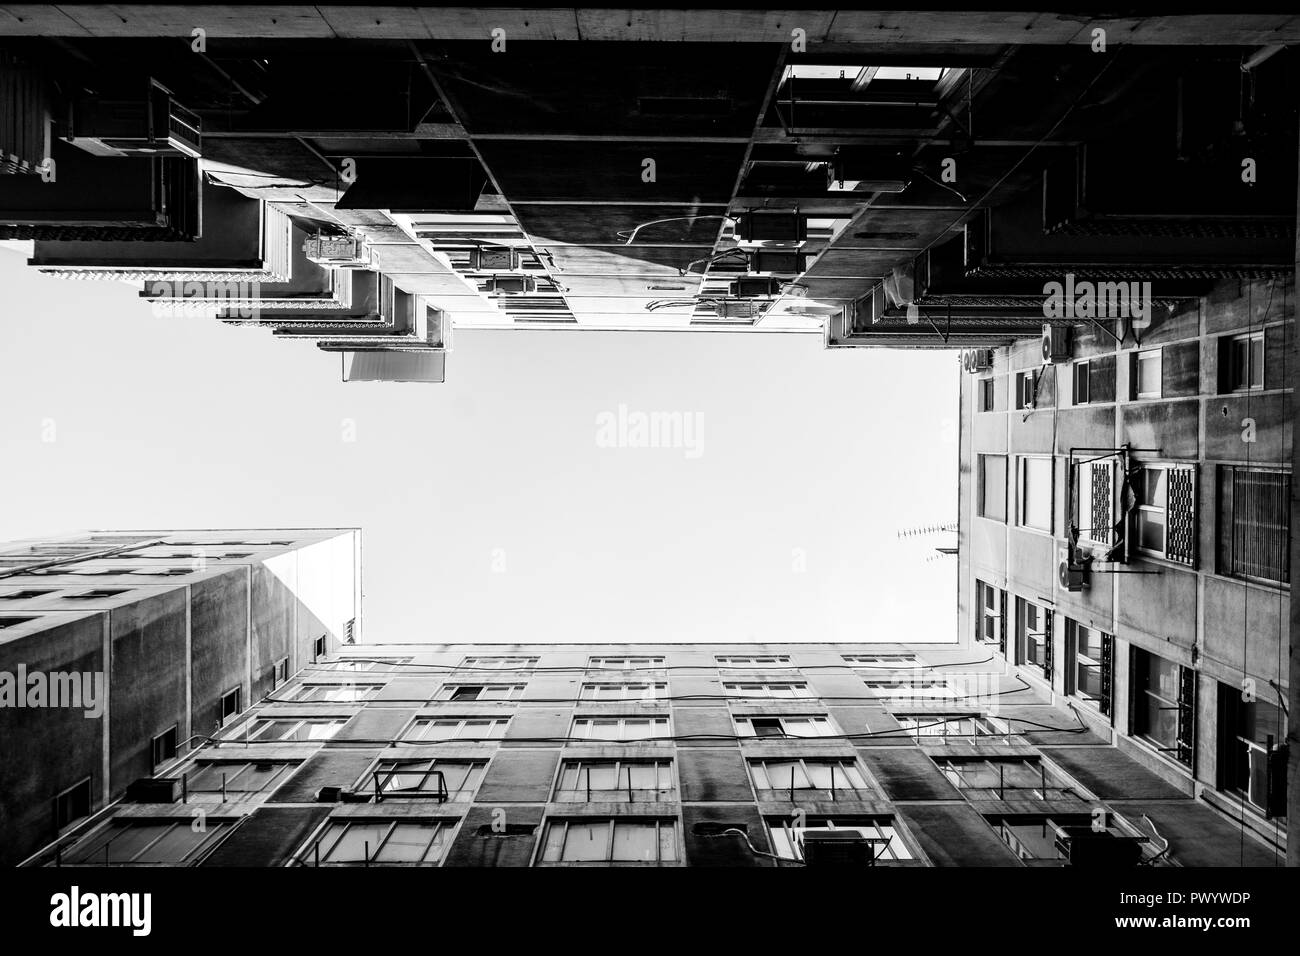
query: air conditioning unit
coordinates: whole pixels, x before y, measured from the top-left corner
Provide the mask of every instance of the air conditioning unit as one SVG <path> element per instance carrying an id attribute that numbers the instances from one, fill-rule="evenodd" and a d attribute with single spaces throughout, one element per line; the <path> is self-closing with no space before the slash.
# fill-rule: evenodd
<path id="1" fill-rule="evenodd" d="M 804 861 L 807 866 L 858 867 L 874 865 L 876 849 L 872 841 L 855 831 L 822 829 L 824 830 L 805 830 L 802 835 Z"/>
<path id="2" fill-rule="evenodd" d="M 1068 864 L 1073 867 L 1124 868 L 1137 866 L 1143 857 L 1141 843 L 1136 839 L 1116 836 L 1108 831 L 1094 831 L 1090 826 L 1060 827 L 1055 843 L 1057 850 L 1065 856 Z"/>
<path id="3" fill-rule="evenodd" d="M 1044 365 L 1049 365 L 1067 361 L 1071 358 L 1070 345 L 1070 326 L 1044 324 L 1042 336 L 1042 361 Z"/>
<path id="4" fill-rule="evenodd" d="M 139 97 L 105 96 L 84 96 L 74 102 L 69 123 L 70 135 L 64 137 L 66 141 L 91 154 L 108 157 L 149 156 L 172 156 L 197 158 L 201 156 L 201 123 L 198 117 L 175 101 L 170 91 L 155 80 L 150 80 L 147 90 Z"/>
<path id="5" fill-rule="evenodd" d="M 1287 780 L 1290 749 L 1289 744 L 1281 744 L 1267 755 L 1268 790 L 1266 798 L 1266 818 L 1270 819 L 1287 816 Z"/>
<path id="6" fill-rule="evenodd" d="M 754 298 L 779 296 L 783 285 L 781 280 L 770 277 L 748 277 L 738 279 L 730 283 L 729 290 L 729 295 L 734 298 Z"/>
<path id="7" fill-rule="evenodd" d="M 973 373 L 989 370 L 993 365 L 993 350 L 990 348 L 964 349 L 961 357 L 963 370 Z"/>
<path id="8" fill-rule="evenodd" d="M 796 211 L 747 211 L 736 218 L 734 234 L 738 242 L 761 243 L 794 244 L 803 242 L 806 238 L 806 220 Z"/>
<path id="9" fill-rule="evenodd" d="M 536 291 L 537 285 L 536 279 L 531 276 L 499 275 L 486 278 L 486 293 L 491 294 L 514 295 L 532 293 Z"/>
<path id="10" fill-rule="evenodd" d="M 173 803 L 180 799 L 182 787 L 180 777 L 165 777 L 163 778 L 139 778 L 127 786 L 125 796 L 126 802 L 143 803 Z"/>
<path id="11" fill-rule="evenodd" d="M 368 268 L 371 263 L 370 248 L 362 237 L 318 235 L 305 240 L 304 251 L 308 259 L 314 263 L 334 268 L 359 269 Z"/>
<path id="12" fill-rule="evenodd" d="M 339 786 L 325 786 L 318 789 L 315 794 L 315 801 L 322 803 L 333 803 L 340 802 L 342 798 L 343 788 Z"/>
<path id="13" fill-rule="evenodd" d="M 515 249 L 508 247 L 481 247 L 470 250 L 469 259 L 469 271 L 480 272 L 508 272 L 516 270 L 520 267 L 520 258 L 518 253 Z"/>
<path id="14" fill-rule="evenodd" d="M 793 250 L 777 249 L 757 249 L 750 256 L 749 269 L 751 273 L 783 275 L 792 277 L 802 274 L 807 268 L 807 255 Z"/>
<path id="15" fill-rule="evenodd" d="M 1087 573 L 1086 564 L 1080 560 L 1072 560 L 1070 549 L 1064 548 L 1059 551 L 1058 558 L 1058 581 L 1063 589 L 1070 592 L 1080 592 L 1087 587 Z"/>

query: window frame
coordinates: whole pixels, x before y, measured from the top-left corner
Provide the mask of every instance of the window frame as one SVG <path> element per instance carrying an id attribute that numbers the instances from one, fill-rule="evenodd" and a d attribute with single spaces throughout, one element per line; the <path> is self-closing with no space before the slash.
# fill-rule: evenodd
<path id="1" fill-rule="evenodd" d="M 447 792 L 446 802 L 466 803 L 472 802 L 486 776 L 489 760 L 485 758 L 459 757 L 454 755 L 445 757 L 381 757 L 374 762 L 353 786 L 354 792 L 371 794 L 370 801 L 380 803 L 388 799 L 436 799 L 439 792 Z M 390 789 L 388 785 L 396 777 L 412 777 L 421 775 L 421 784 L 439 780 L 439 786 L 432 790 L 425 787 Z M 458 781 L 462 786 L 453 787 L 447 778 L 451 768 L 465 769 Z M 376 774 L 383 778 L 377 781 Z"/>
<path id="2" fill-rule="evenodd" d="M 877 839 L 889 839 L 884 849 L 873 853 L 873 863 L 911 861 L 921 858 L 911 845 L 902 826 L 894 815 L 812 816 L 806 817 L 807 825 L 795 827 L 790 816 L 764 816 L 763 821 L 774 854 L 780 858 L 800 861 L 804 860 L 802 834 L 809 830 L 817 831 L 856 830 L 873 829 Z"/>
<path id="3" fill-rule="evenodd" d="M 436 714 L 417 715 L 405 729 L 399 739 L 405 742 L 418 742 L 460 740 L 482 741 L 503 739 L 511 718 L 507 715 L 477 715 L 467 716 Z M 416 729 L 423 725 L 432 726 L 456 722 L 456 734 L 450 737 L 414 736 Z M 467 737 L 463 735 L 469 724 L 484 722 L 490 723 L 488 736 Z"/>
<path id="4" fill-rule="evenodd" d="M 313 715 L 309 716 L 293 715 L 267 714 L 263 712 L 255 716 L 248 724 L 246 737 L 232 738 L 232 740 L 262 743 L 313 743 L 332 739 L 351 718 L 346 716 Z M 288 736 L 299 732 L 306 726 L 334 726 L 334 732 L 327 736 L 301 738 Z M 282 736 L 272 738 L 265 734 L 274 724 L 296 722 L 296 726 Z"/>
<path id="5" fill-rule="evenodd" d="M 829 715 L 815 714 L 764 714 L 733 714 L 732 718 L 737 736 L 745 740 L 790 740 L 819 739 L 842 736 Z M 810 734 L 798 734 L 790 732 L 787 721 L 804 721 L 815 725 L 819 722 L 826 732 Z M 759 734 L 754 732 L 753 723 L 756 720 L 774 720 L 779 722 L 781 732 L 777 734 Z"/>
<path id="6" fill-rule="evenodd" d="M 665 741 L 671 738 L 670 714 L 621 715 L 609 714 L 583 714 L 573 716 L 568 737 L 570 742 L 585 742 L 608 743 L 648 741 Z M 596 737 L 591 734 L 596 722 L 609 722 L 618 721 L 619 737 Z M 648 721 L 652 732 L 648 737 L 626 737 L 627 721 Z M 661 728 L 664 733 L 653 733 Z M 580 728 L 586 731 L 580 733 Z"/>
<path id="7" fill-rule="evenodd" d="M 1130 353 L 1130 401 L 1163 399 L 1163 346 L 1144 349 L 1137 349 Z M 1144 362 L 1154 362 L 1157 383 L 1154 390 L 1148 389 L 1144 391 L 1142 387 L 1142 368 Z"/>
<path id="8" fill-rule="evenodd" d="M 1090 379 L 1091 359 L 1080 359 L 1072 361 L 1072 406 L 1092 405 L 1091 398 Z"/>
<path id="9" fill-rule="evenodd" d="M 203 859 L 234 830 L 234 821 L 207 816 L 204 830 L 193 831 L 191 817 L 180 817 L 113 817 L 78 840 L 63 855 L 63 865 L 91 866 L 98 865 L 113 867 L 144 866 L 188 867 L 195 865 Z M 124 832 L 130 828 L 157 828 L 161 831 L 137 850 L 129 860 L 95 863 L 86 858 L 78 858 L 80 848 L 98 843 L 97 850 L 110 846 L 116 837 L 99 843 L 100 836 L 114 830 Z M 196 844 L 177 860 L 136 862 L 174 833 L 191 833 L 200 837 Z"/>
<path id="10" fill-rule="evenodd" d="M 793 792 L 812 793 L 831 793 L 830 799 L 836 799 L 835 794 L 865 795 L 879 798 L 880 793 L 868 774 L 862 761 L 856 757 L 807 757 L 795 755 L 769 756 L 751 756 L 746 758 L 746 764 L 755 792 L 761 800 L 764 793 L 780 794 Z M 791 764 L 791 778 L 796 765 L 808 785 L 795 785 L 792 778 L 790 783 L 782 783 L 769 772 L 769 765 Z M 830 769 L 832 787 L 816 787 L 809 767 L 820 770 Z M 836 773 L 837 768 L 848 786 L 838 785 L 840 778 Z M 861 786 L 854 782 L 855 775 Z M 756 771 L 761 770 L 761 777 Z"/>
<path id="11" fill-rule="evenodd" d="M 1267 345 L 1264 331 L 1235 334 L 1223 337 L 1224 345 L 1220 360 L 1226 359 L 1226 367 L 1221 371 L 1222 392 L 1241 393 L 1264 390 L 1267 355 Z M 1240 343 L 1246 346 L 1241 352 L 1244 367 L 1238 367 L 1238 352 Z M 1258 369 L 1253 345 L 1258 344 Z M 1257 369 L 1259 381 L 1256 385 L 1252 380 Z"/>
<path id="12" fill-rule="evenodd" d="M 1199 499 L 1199 482 L 1196 466 L 1188 463 L 1155 461 L 1134 463 L 1140 471 L 1137 480 L 1143 484 L 1134 490 L 1136 501 L 1132 513 L 1132 523 L 1133 551 L 1142 557 L 1159 559 L 1187 567 L 1196 568 L 1200 528 Z M 1192 554 L 1188 560 L 1170 555 L 1169 545 L 1170 533 L 1170 517 L 1169 496 L 1171 484 L 1171 472 L 1185 472 L 1190 475 L 1191 491 Z M 1148 472 L 1163 471 L 1164 502 L 1160 505 L 1146 504 Z M 1146 524 L 1152 520 L 1147 515 L 1160 515 L 1160 523 L 1162 547 L 1159 551 L 1143 546 L 1143 532 Z"/>
<path id="13" fill-rule="evenodd" d="M 639 865 L 679 865 L 684 862 L 682 840 L 676 817 L 641 816 L 621 817 L 556 816 L 548 818 L 538 843 L 536 864 L 549 866 L 593 864 Z M 602 860 L 564 859 L 571 826 L 595 826 L 606 823 L 609 827 L 605 843 L 606 852 Z M 654 827 L 655 860 L 615 859 L 619 824 L 626 826 Z M 559 859 L 547 859 L 552 847 L 552 829 L 560 824 L 565 828 L 559 842 Z M 664 827 L 672 834 L 672 857 L 664 858 Z"/>
<path id="14" fill-rule="evenodd" d="M 813 697 L 807 681 L 786 680 L 782 681 L 752 680 L 723 680 L 722 685 L 724 695 L 731 699 L 770 699 L 777 700 L 800 699 L 809 699 Z M 788 695 L 772 694 L 774 688 L 788 688 L 793 692 Z M 748 690 L 761 689 L 763 693 L 749 693 Z M 735 689 L 743 689 L 744 692 L 737 693 Z"/>
<path id="15" fill-rule="evenodd" d="M 674 771 L 674 761 L 668 757 L 638 757 L 570 757 L 560 761 L 551 794 L 551 802 L 580 803 L 620 802 L 626 794 L 631 802 L 637 802 L 636 796 L 654 793 L 653 801 L 646 801 L 644 797 L 638 802 L 673 801 L 677 799 L 678 785 Z M 613 765 L 615 788 L 592 788 L 589 783 L 592 766 Z M 631 770 L 632 766 L 653 768 L 656 784 L 655 788 L 631 787 Z M 588 786 L 565 787 L 566 778 L 572 771 L 576 784 L 583 779 L 584 769 L 587 775 Z M 624 768 L 628 768 L 629 783 L 626 788 L 617 782 L 623 777 Z M 577 799 L 561 796 L 565 794 L 578 794 L 585 799 Z"/>
<path id="16" fill-rule="evenodd" d="M 981 453 L 976 456 L 977 468 L 975 486 L 975 510 L 977 516 L 988 520 L 1006 523 L 1008 507 L 1008 454 Z M 1000 507 L 997 513 L 990 513 L 988 506 L 988 481 L 986 473 L 989 463 L 1001 462 L 1001 483 L 1002 491 Z"/>
<path id="17" fill-rule="evenodd" d="M 1055 497 L 1056 457 L 1051 455 L 1016 455 L 1016 504 L 1015 511 L 1017 528 L 1050 536 L 1054 534 L 1056 501 Z M 1027 517 L 1027 505 L 1033 504 L 1029 492 L 1030 462 L 1047 462 L 1047 527 L 1030 524 Z"/>
<path id="18" fill-rule="evenodd" d="M 297 857 L 298 864 L 340 867 L 394 866 L 399 867 L 442 866 L 458 831 L 460 819 L 445 818 L 391 817 L 370 817 L 358 816 L 329 818 L 307 843 Z M 377 859 L 402 827 L 415 828 L 433 828 L 419 861 L 388 861 Z M 366 827 L 387 826 L 378 845 L 370 856 L 360 859 L 330 860 L 329 856 L 337 850 L 354 826 Z M 317 856 L 316 852 L 329 836 L 337 831 L 337 836 L 330 842 L 329 849 Z M 436 844 L 438 852 L 437 859 L 429 860 L 428 856 Z"/>

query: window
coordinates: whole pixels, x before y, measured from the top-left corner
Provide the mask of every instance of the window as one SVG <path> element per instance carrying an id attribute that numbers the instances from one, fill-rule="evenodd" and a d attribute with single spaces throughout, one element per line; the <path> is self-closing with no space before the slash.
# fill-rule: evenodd
<path id="1" fill-rule="evenodd" d="M 220 717 L 219 726 L 224 727 L 241 712 L 241 688 L 234 688 L 221 697 L 220 704 Z"/>
<path id="2" fill-rule="evenodd" d="M 124 572 L 134 575 L 157 577 L 167 577 L 182 576 L 190 574 L 193 569 L 187 568 L 137 568 Z M 120 572 L 109 572 L 112 573 L 122 573 Z"/>
<path id="3" fill-rule="evenodd" d="M 1290 505 L 1292 476 L 1288 473 L 1235 466 L 1219 466 L 1219 488 L 1218 569 L 1221 574 L 1280 584 L 1289 583 Z"/>
<path id="4" fill-rule="evenodd" d="M 1134 647 L 1132 651 L 1132 728 L 1135 735 L 1144 739 L 1157 749 L 1190 767 L 1192 762 L 1195 719 L 1195 671 Z"/>
<path id="5" fill-rule="evenodd" d="M 826 737 L 835 735 L 835 729 L 826 716 L 789 716 L 749 715 L 734 717 L 738 735 L 744 737 L 806 738 L 811 737 Z"/>
<path id="6" fill-rule="evenodd" d="M 151 740 L 151 769 L 156 771 L 158 767 L 167 761 L 176 757 L 177 751 L 178 726 L 174 725 Z"/>
<path id="7" fill-rule="evenodd" d="M 797 791 L 825 791 L 832 800 L 836 792 L 860 792 L 870 794 L 874 793 L 857 762 L 850 759 L 787 759 L 749 760 L 750 773 L 756 789 L 762 791 L 788 792 Z"/>
<path id="8" fill-rule="evenodd" d="M 841 655 L 843 660 L 856 666 L 873 667 L 889 669 L 898 669 L 922 667 L 922 661 L 915 654 L 878 654 L 874 655 Z"/>
<path id="9" fill-rule="evenodd" d="M 359 702 L 375 698 L 385 685 L 381 684 L 302 684 L 293 690 L 287 700 L 302 701 Z"/>
<path id="10" fill-rule="evenodd" d="M 187 789 L 192 794 L 210 793 L 222 794 L 225 801 L 243 799 L 255 794 L 269 791 L 284 781 L 297 767 L 297 763 L 267 761 L 245 762 L 207 762 L 199 763 L 187 773 Z"/>
<path id="11" fill-rule="evenodd" d="M 1053 459 L 1049 457 L 1019 457 L 1017 461 L 1017 524 L 1023 527 L 1050 533 L 1053 529 Z"/>
<path id="12" fill-rule="evenodd" d="M 1039 372 L 1035 370 L 1016 373 L 1015 379 L 1016 387 L 1016 409 L 1030 409 L 1034 408 L 1037 395 Z"/>
<path id="13" fill-rule="evenodd" d="M 1019 663 L 1030 664 L 1041 668 L 1050 680 L 1052 673 L 1052 631 L 1053 615 L 1050 610 L 1022 598 L 1017 598 L 1017 622 Z"/>
<path id="14" fill-rule="evenodd" d="M 1006 522 L 1007 476 L 1007 460 L 1005 455 L 979 455 L 977 469 L 977 512 L 980 517 Z"/>
<path id="15" fill-rule="evenodd" d="M 1005 653 L 1006 638 L 1003 610 L 1006 602 L 1006 593 L 977 579 L 975 593 L 975 610 L 973 615 L 976 628 L 976 640 L 982 643 L 999 643 Z"/>
<path id="16" fill-rule="evenodd" d="M 372 865 L 436 865 L 441 861 L 455 829 L 455 823 L 446 821 L 412 822 L 371 821 L 360 819 L 348 821 L 331 821 L 321 835 L 298 861 L 306 865 Z"/>
<path id="17" fill-rule="evenodd" d="M 790 658 L 786 656 L 745 656 L 730 655 L 726 656 L 716 656 L 715 659 L 719 667 L 767 668 L 784 668 L 790 666 Z"/>
<path id="18" fill-rule="evenodd" d="M 978 379 L 976 384 L 978 399 L 978 411 L 983 412 L 989 412 L 995 410 L 995 398 L 994 379 L 990 378 Z"/>
<path id="19" fill-rule="evenodd" d="M 579 739 L 621 741 L 668 738 L 669 734 L 668 717 L 579 717 L 574 719 L 571 737 Z"/>
<path id="20" fill-rule="evenodd" d="M 15 627 L 38 619 L 30 616 L 24 617 L 4 616 L 0 616 L 0 629 Z"/>
<path id="21" fill-rule="evenodd" d="M 1145 553 L 1190 565 L 1195 562 L 1195 475 L 1194 466 L 1144 465 L 1136 471 L 1132 484 L 1137 500 L 1135 516 L 1137 548 Z"/>
<path id="22" fill-rule="evenodd" d="M 557 781 L 554 799 L 560 802 L 657 801 L 671 795 L 675 791 L 670 762 L 665 760 L 593 760 L 589 761 L 565 761 Z"/>
<path id="23" fill-rule="evenodd" d="M 1005 758 L 956 757 L 936 759 L 936 764 L 954 786 L 972 800 L 998 800 L 1030 798 L 1040 800 L 1070 795 L 1078 796 L 1062 777 L 1037 758 Z"/>
<path id="24" fill-rule="evenodd" d="M 913 855 L 894 827 L 892 817 L 806 817 L 806 826 L 798 826 L 788 817 L 774 817 L 765 821 L 775 854 L 781 858 L 803 860 L 803 842 L 805 835 L 833 832 L 842 833 L 857 833 L 872 843 L 875 861 L 912 859 Z"/>
<path id="25" fill-rule="evenodd" d="M 1221 340 L 1220 353 L 1220 390 L 1224 392 L 1260 389 L 1264 388 L 1264 332 L 1229 337 Z"/>
<path id="26" fill-rule="evenodd" d="M 327 645 L 327 637 L 323 635 L 314 640 L 313 645 L 313 661 L 318 660 L 326 656 L 328 648 Z"/>
<path id="27" fill-rule="evenodd" d="M 679 861 L 675 821 L 668 819 L 633 820 L 627 819 L 549 820 L 544 839 L 541 863 L 606 862 L 673 863 Z"/>
<path id="28" fill-rule="evenodd" d="M 284 684 L 288 678 L 288 658 L 284 657 L 274 663 L 272 671 L 272 689 L 274 690 Z"/>
<path id="29" fill-rule="evenodd" d="M 1069 662 L 1069 672 L 1067 676 L 1067 692 L 1097 707 L 1103 715 L 1111 714 L 1113 637 L 1094 628 L 1090 628 L 1073 621 L 1067 620 L 1067 635 Z"/>
<path id="30" fill-rule="evenodd" d="M 1241 688 L 1219 684 L 1220 719 L 1219 724 L 1221 763 L 1219 788 L 1235 794 L 1261 812 L 1272 809 L 1278 815 L 1285 815 L 1285 808 L 1270 804 L 1285 803 L 1285 766 L 1275 768 L 1280 779 L 1273 780 L 1270 758 L 1276 761 L 1286 735 L 1286 718 L 1279 707 L 1256 698 L 1248 701 Z M 1283 799 L 1270 801 L 1270 791 L 1280 793 Z"/>
<path id="31" fill-rule="evenodd" d="M 90 600 L 105 599 L 128 593 L 128 589 L 94 589 L 88 591 L 72 594 L 64 595 L 65 599 L 80 600 Z"/>
<path id="32" fill-rule="evenodd" d="M 1115 463 L 1112 458 L 1075 462 L 1073 477 L 1075 491 L 1071 521 L 1078 533 L 1080 544 L 1091 542 L 1103 550 L 1109 549 L 1114 540 L 1115 512 Z"/>
<path id="33" fill-rule="evenodd" d="M 124 568 L 103 568 L 75 567 L 73 568 L 53 568 L 33 573 L 50 574 L 72 574 L 80 576 L 101 576 L 120 575 L 133 572 Z"/>
<path id="34" fill-rule="evenodd" d="M 272 742 L 313 741 L 330 739 L 347 723 L 348 717 L 311 717 L 277 716 L 270 718 L 259 718 L 253 721 L 248 730 L 247 739 L 251 741 Z"/>
<path id="35" fill-rule="evenodd" d="M 466 657 L 462 662 L 461 667 L 476 669 L 532 669 L 538 661 L 538 657 L 487 656 L 489 657 Z"/>
<path id="36" fill-rule="evenodd" d="M 6 601 L 30 599 L 53 593 L 55 593 L 55 589 L 27 589 L 6 593 L 0 593 L 0 600 L 8 600 Z"/>
<path id="37" fill-rule="evenodd" d="M 1131 398 L 1136 399 L 1158 398 L 1162 397 L 1162 350 L 1158 348 L 1132 353 L 1131 376 Z"/>
<path id="38" fill-rule="evenodd" d="M 997 718 L 974 714 L 960 715 L 933 713 L 918 714 L 900 714 L 894 715 L 901 728 L 914 738 L 951 737 L 972 737 L 1005 736 L 1009 734 L 1009 727 L 1006 722 Z"/>
<path id="39" fill-rule="evenodd" d="M 644 656 L 646 657 L 589 657 L 589 668 L 632 669 L 659 668 L 664 666 L 665 658 L 661 656 L 657 657 Z"/>
<path id="40" fill-rule="evenodd" d="M 231 823 L 207 818 L 204 828 L 196 833 L 189 816 L 173 820 L 116 820 L 90 834 L 63 855 L 63 864 L 121 866 L 156 865 L 185 866 L 194 865 L 230 831 Z"/>
<path id="41" fill-rule="evenodd" d="M 899 700 L 922 699 L 954 699 L 959 696 L 958 692 L 947 680 L 939 679 L 913 680 L 894 679 L 890 680 L 865 680 L 864 685 L 873 696 L 888 699 Z"/>
<path id="42" fill-rule="evenodd" d="M 320 669 L 349 672 L 369 672 L 389 670 L 396 668 L 405 663 L 409 662 L 412 658 L 407 658 L 341 659 L 323 664 Z"/>
<path id="43" fill-rule="evenodd" d="M 1074 405 L 1084 405 L 1090 403 L 1090 389 L 1089 385 L 1090 367 L 1090 362 L 1086 361 L 1075 361 L 1072 366 L 1072 401 Z"/>
<path id="44" fill-rule="evenodd" d="M 381 760 L 374 769 L 357 783 L 355 789 L 362 792 L 378 792 L 381 799 L 392 797 L 420 797 L 464 802 L 471 801 L 485 773 L 487 761 L 464 761 L 433 759 L 405 759 L 401 760 Z"/>
<path id="45" fill-rule="evenodd" d="M 439 690 L 438 699 L 457 701 L 493 700 L 504 700 L 515 699 L 521 696 L 525 685 L 519 684 L 483 684 L 481 685 L 445 685 Z"/>
<path id="46" fill-rule="evenodd" d="M 806 698 L 811 696 L 807 684 L 802 682 L 733 682 L 723 681 L 724 692 L 730 697 L 757 698 Z"/>
<path id="47" fill-rule="evenodd" d="M 667 696 L 667 683 L 583 683 L 580 694 L 582 699 L 620 700 L 653 700 Z"/>
<path id="48" fill-rule="evenodd" d="M 403 739 L 409 741 L 478 740 L 502 739 L 509 718 L 489 717 L 474 717 L 470 718 L 452 717 L 427 717 L 416 719 Z"/>
<path id="49" fill-rule="evenodd" d="M 79 783 L 57 795 L 54 800 L 55 829 L 61 830 L 90 814 L 92 803 L 91 778 L 87 777 Z"/>
<path id="50" fill-rule="evenodd" d="M 1050 816 L 1032 814 L 996 815 L 988 818 L 1003 840 L 1021 860 L 1070 860 L 1072 841 L 1082 839 L 1112 839 L 1132 841 L 1134 845 L 1132 852 L 1134 863 L 1142 856 L 1142 846 L 1149 840 L 1130 827 L 1115 813 L 1102 809 L 1098 815 L 1086 814 L 1058 814 Z"/>

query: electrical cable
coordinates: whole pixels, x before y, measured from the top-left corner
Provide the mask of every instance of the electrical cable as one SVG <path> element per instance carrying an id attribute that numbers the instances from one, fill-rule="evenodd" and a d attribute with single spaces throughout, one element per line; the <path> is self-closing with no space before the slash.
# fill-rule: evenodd
<path id="1" fill-rule="evenodd" d="M 625 239 L 625 245 L 631 244 L 635 239 L 637 233 L 648 226 L 671 222 L 688 221 L 696 221 L 704 219 L 736 220 L 734 216 L 723 214 L 706 214 L 704 215 L 663 218 L 642 223 L 631 230 L 630 234 L 624 230 L 616 231 L 616 235 Z"/>

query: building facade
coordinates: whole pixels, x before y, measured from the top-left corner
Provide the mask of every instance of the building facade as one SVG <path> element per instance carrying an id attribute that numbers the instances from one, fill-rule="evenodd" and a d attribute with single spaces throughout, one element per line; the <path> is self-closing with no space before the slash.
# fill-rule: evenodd
<path id="1" fill-rule="evenodd" d="M 0 866 L 11 866 L 122 800 L 133 788 L 227 728 L 309 661 L 332 654 L 340 643 L 359 636 L 359 532 L 352 530 L 261 529 L 228 531 L 96 532 L 0 545 Z"/>
<path id="2" fill-rule="evenodd" d="M 1276 853 L 1114 745 L 1109 733 L 1080 717 L 981 645 L 804 645 L 491 645 L 401 644 L 332 647 L 212 736 L 160 763 L 128 795 L 31 854 L 28 864 L 75 866 L 792 866 L 843 863 L 887 866 L 1274 865 Z"/>
<path id="3" fill-rule="evenodd" d="M 1075 709 L 1087 725 L 1164 782 L 1277 848 L 1285 848 L 1291 608 L 1292 418 L 1294 375 L 1294 283 L 1289 278 L 1219 282 L 1210 293 L 1175 310 L 1155 309 L 1149 323 L 1078 323 L 1065 338 L 1043 338 L 967 355 L 961 390 L 960 607 L 962 640 L 988 650 L 1048 698 Z"/>

